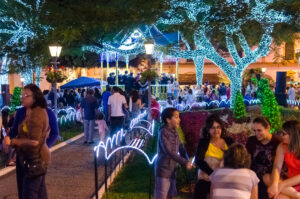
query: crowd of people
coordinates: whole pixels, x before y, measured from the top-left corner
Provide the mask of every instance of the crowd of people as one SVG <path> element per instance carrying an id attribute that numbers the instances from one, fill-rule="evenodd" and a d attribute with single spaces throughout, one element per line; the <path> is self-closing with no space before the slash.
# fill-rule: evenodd
<path id="1" fill-rule="evenodd" d="M 279 135 L 270 134 L 270 123 L 267 118 L 261 117 L 255 118 L 252 123 L 252 127 L 254 135 L 248 138 L 246 146 L 236 143 L 228 135 L 223 122 L 218 115 L 209 115 L 201 132 L 201 137 L 199 141 L 194 162 L 189 160 L 187 155 L 176 131 L 179 126 L 180 121 L 178 109 L 172 108 L 166 108 L 161 115 L 164 126 L 160 129 L 158 141 L 158 156 L 155 165 L 155 198 L 160 199 L 168 199 L 176 196 L 176 165 L 180 164 L 189 169 L 196 167 L 198 170 L 198 180 L 194 192 L 194 199 L 205 199 L 209 197 L 215 199 L 223 198 L 244 199 L 257 198 L 262 199 L 275 198 L 277 199 L 300 198 L 300 155 L 300 124 L 297 120 L 285 122 Z M 282 167 L 285 163 L 287 171 Z"/>
<path id="2" fill-rule="evenodd" d="M 158 155 L 155 164 L 155 198 L 162 199 L 175 197 L 176 193 L 176 167 L 178 163 L 189 169 L 197 167 L 198 171 L 197 181 L 194 192 L 194 198 L 206 198 L 210 196 L 216 199 L 225 197 L 242 199 L 247 198 L 300 198 L 299 188 L 300 180 L 300 124 L 296 121 L 287 121 L 278 135 L 270 133 L 270 123 L 266 118 L 260 117 L 253 119 L 252 126 L 254 136 L 249 137 L 246 145 L 237 144 L 228 135 L 224 124 L 218 115 L 209 115 L 200 133 L 201 134 L 194 161 L 190 161 L 179 138 L 177 131 L 180 121 L 178 105 L 183 103 L 192 105 L 196 101 L 200 102 L 208 99 L 225 100 L 230 99 L 230 87 L 223 83 L 217 86 L 207 84 L 192 88 L 186 87 L 182 90 L 175 78 L 172 83 L 169 79 L 167 84 L 168 100 L 173 103 L 160 113 L 160 105 L 156 97 L 152 96 L 150 106 L 150 118 L 154 120 L 161 120 L 163 125 L 159 132 L 158 141 Z M 5 112 L 2 113 L 2 122 L 4 129 L 3 147 L 11 156 L 12 148 L 15 148 L 16 157 L 18 194 L 24 198 L 47 198 L 45 181 L 46 169 L 50 162 L 49 148 L 57 141 L 58 133 L 57 119 L 50 107 L 54 104 L 54 92 L 41 91 L 36 85 L 30 84 L 24 87 L 21 97 L 22 106 L 13 115 L 9 115 Z M 137 117 L 148 102 L 143 100 L 146 93 L 138 89 L 131 89 L 129 93 L 116 86 L 107 85 L 105 91 L 101 93 L 98 88 L 78 89 L 69 89 L 58 92 L 58 103 L 61 108 L 68 106 L 73 107 L 80 112 L 80 119 L 84 126 L 84 144 L 94 144 L 95 138 L 95 127 L 97 126 L 100 141 L 104 141 L 106 137 L 112 135 L 129 124 L 130 119 Z M 32 166 L 40 169 L 32 170 Z"/>

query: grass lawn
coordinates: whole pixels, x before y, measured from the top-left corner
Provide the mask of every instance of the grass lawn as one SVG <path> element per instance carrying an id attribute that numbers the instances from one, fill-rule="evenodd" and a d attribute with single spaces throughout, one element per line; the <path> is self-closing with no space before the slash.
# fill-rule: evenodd
<path id="1" fill-rule="evenodd" d="M 63 126 L 59 126 L 59 128 L 61 139 L 56 142 L 56 144 L 60 143 L 74 137 L 83 132 L 83 124 L 81 123 L 75 122 L 77 123 L 71 123 Z"/>
<path id="2" fill-rule="evenodd" d="M 154 171 L 153 166 L 149 166 L 148 162 L 144 156 L 137 152 L 134 152 L 135 154 L 134 158 L 131 161 L 131 156 L 125 166 L 119 173 L 110 187 L 107 193 L 103 197 L 103 199 L 149 199 L 149 184 L 150 182 L 149 177 L 152 172 L 151 195 L 153 199 L 154 187 Z M 149 140 L 145 151 L 147 154 L 153 154 L 153 151 L 156 151 L 156 144 L 157 136 Z M 177 181 L 177 187 L 183 187 L 190 175 L 184 175 L 187 173 L 182 168 L 178 174 L 182 180 Z M 186 199 L 191 198 L 191 194 L 186 196 L 182 193 L 179 193 L 177 199 Z M 149 155 L 150 159 L 153 155 Z M 193 171 L 195 175 L 197 174 Z M 189 180 L 189 185 L 191 182 Z"/>

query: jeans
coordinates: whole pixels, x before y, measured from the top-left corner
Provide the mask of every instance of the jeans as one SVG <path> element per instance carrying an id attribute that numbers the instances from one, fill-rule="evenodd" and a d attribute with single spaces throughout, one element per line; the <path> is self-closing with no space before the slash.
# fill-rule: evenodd
<path id="1" fill-rule="evenodd" d="M 45 175 L 33 178 L 28 178 L 26 177 L 22 166 L 18 157 L 17 155 L 16 168 L 17 185 L 18 191 L 19 199 L 47 199 L 47 193 L 45 179 Z"/>
<path id="2" fill-rule="evenodd" d="M 85 141 L 89 142 L 93 142 L 93 140 L 95 129 L 95 120 L 84 120 L 84 133 Z"/>
<path id="3" fill-rule="evenodd" d="M 168 197 L 175 197 L 177 194 L 176 184 L 176 180 L 171 178 L 155 177 L 155 191 L 154 195 L 155 199 L 165 199 Z"/>
<path id="4" fill-rule="evenodd" d="M 108 109 L 103 109 L 104 118 L 107 123 L 109 122 L 108 119 Z"/>

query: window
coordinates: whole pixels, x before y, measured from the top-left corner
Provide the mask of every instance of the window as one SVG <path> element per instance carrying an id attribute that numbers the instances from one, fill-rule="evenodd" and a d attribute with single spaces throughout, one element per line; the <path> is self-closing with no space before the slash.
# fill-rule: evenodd
<path id="1" fill-rule="evenodd" d="M 285 60 L 294 60 L 294 42 L 287 42 L 285 45 Z"/>

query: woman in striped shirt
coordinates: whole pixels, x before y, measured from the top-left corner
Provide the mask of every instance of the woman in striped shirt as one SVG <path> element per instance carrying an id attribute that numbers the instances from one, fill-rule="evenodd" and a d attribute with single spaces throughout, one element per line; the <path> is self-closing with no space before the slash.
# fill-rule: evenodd
<path id="1" fill-rule="evenodd" d="M 228 150 L 224 152 L 224 167 L 216 169 L 210 176 L 211 180 L 211 199 L 222 199 L 226 198 L 235 199 L 258 199 L 258 184 L 259 180 L 255 173 L 250 169 L 251 159 L 249 154 L 244 146 L 240 144 L 232 144 Z"/>

